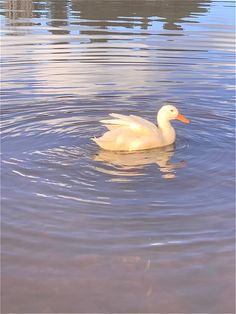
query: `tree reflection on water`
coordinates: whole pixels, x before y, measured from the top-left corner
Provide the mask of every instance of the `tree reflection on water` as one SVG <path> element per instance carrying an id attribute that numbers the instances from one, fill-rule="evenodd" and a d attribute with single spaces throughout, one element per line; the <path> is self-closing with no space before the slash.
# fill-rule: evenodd
<path id="1" fill-rule="evenodd" d="M 45 1 L 35 0 L 8 0 L 5 4 L 5 8 L 7 17 L 12 20 L 22 18 L 38 18 L 46 16 L 55 22 L 51 26 L 66 26 L 73 12 L 79 12 L 80 20 L 86 20 L 88 26 L 94 20 L 100 20 L 101 28 L 105 28 L 110 25 L 110 21 L 120 21 L 119 25 L 128 28 L 133 28 L 137 26 L 137 21 L 142 17 L 141 21 L 138 25 L 143 29 L 147 29 L 153 17 L 161 19 L 164 23 L 163 28 L 167 30 L 175 30 L 182 29 L 182 20 L 196 14 L 206 13 L 212 0 L 164 0 L 155 1 L 145 0 L 122 0 L 116 1 L 96 0 L 98 1 L 90 0 L 49 0 Z M 65 34 L 65 30 L 58 30 L 62 32 Z M 121 17 L 126 17 L 125 22 Z M 129 16 L 129 21 L 126 20 Z"/>

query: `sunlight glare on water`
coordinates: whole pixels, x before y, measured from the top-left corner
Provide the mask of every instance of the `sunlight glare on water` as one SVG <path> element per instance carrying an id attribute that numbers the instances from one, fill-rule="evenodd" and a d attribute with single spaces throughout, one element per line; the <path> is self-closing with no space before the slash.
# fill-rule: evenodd
<path id="1" fill-rule="evenodd" d="M 95 0 L 40 0 L 1 0 L 2 104 L 2 254 L 2 313 L 234 313 L 234 203 L 234 100 L 234 1 L 194 0 Z M 157 111 L 165 101 L 173 101 L 182 113 L 192 121 L 189 125 L 173 122 L 177 135 L 177 142 L 172 146 L 133 153 L 101 151 L 91 139 L 104 133 L 105 129 L 99 122 L 113 112 L 138 115 L 155 123 Z"/>

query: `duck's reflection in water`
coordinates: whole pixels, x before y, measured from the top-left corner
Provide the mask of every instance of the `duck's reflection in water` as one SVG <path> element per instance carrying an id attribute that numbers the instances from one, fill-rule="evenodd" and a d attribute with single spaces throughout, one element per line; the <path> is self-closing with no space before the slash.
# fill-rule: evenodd
<path id="1" fill-rule="evenodd" d="M 187 164 L 184 160 L 176 163 L 171 163 L 170 160 L 175 154 L 175 144 L 164 147 L 149 150 L 145 150 L 129 153 L 131 152 L 116 152 L 104 150 L 100 150 L 97 156 L 95 156 L 94 160 L 97 161 L 116 166 L 118 166 L 117 175 L 122 175 L 122 173 L 126 176 L 128 171 L 132 170 L 136 170 L 134 175 L 137 175 L 137 170 L 139 170 L 150 164 L 156 164 L 160 170 L 162 178 L 175 178 L 175 170 L 183 167 Z M 115 174 L 116 171 L 113 169 L 112 173 Z"/>

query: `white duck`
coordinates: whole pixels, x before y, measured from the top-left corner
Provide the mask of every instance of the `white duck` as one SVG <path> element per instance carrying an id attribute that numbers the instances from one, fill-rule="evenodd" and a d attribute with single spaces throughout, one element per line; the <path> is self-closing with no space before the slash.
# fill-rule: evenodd
<path id="1" fill-rule="evenodd" d="M 101 147 L 106 150 L 119 151 L 134 151 L 147 149 L 166 146 L 175 142 L 176 136 L 175 131 L 170 122 L 172 120 L 177 119 L 185 123 L 191 122 L 187 118 L 180 114 L 175 106 L 171 105 L 162 106 L 157 115 L 157 121 L 158 127 L 154 124 L 143 118 L 133 115 L 122 115 L 113 113 L 109 115 L 115 119 L 99 121 L 104 124 L 109 130 L 101 137 L 92 139 Z"/>

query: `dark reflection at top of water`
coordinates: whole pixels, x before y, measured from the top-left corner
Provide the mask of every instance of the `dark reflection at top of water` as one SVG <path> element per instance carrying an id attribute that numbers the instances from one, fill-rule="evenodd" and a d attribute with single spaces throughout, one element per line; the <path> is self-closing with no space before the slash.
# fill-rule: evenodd
<path id="1" fill-rule="evenodd" d="M 20 22 L 19 19 L 37 18 L 49 16 L 51 21 L 47 24 L 55 28 L 51 29 L 51 33 L 56 35 L 61 34 L 70 34 L 70 28 L 63 30 L 61 27 L 75 24 L 93 26 L 92 25 L 99 25 L 100 30 L 105 30 L 109 27 L 116 21 L 120 27 L 127 29 L 132 29 L 137 26 L 146 31 L 150 25 L 154 22 L 162 21 L 164 30 L 182 30 L 182 23 L 186 22 L 185 18 L 190 17 L 196 19 L 196 15 L 200 15 L 206 13 L 211 0 L 190 0 L 192 1 L 178 0 L 174 1 L 170 0 L 163 1 L 143 0 L 136 0 L 120 1 L 111 1 L 101 0 L 97 1 L 89 0 L 72 1 L 66 0 L 44 2 L 40 1 L 19 0 L 10 0 L 5 3 L 6 16 L 9 18 L 9 25 L 16 26 L 27 26 L 34 25 L 24 21 Z M 81 30 L 81 34 L 94 34 L 92 30 L 85 31 Z M 115 22 L 114 26 L 118 25 Z M 71 15 L 73 18 L 71 21 Z"/>

